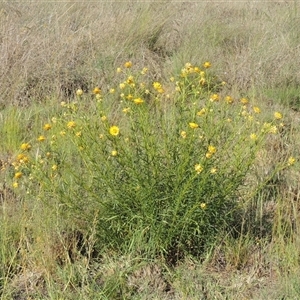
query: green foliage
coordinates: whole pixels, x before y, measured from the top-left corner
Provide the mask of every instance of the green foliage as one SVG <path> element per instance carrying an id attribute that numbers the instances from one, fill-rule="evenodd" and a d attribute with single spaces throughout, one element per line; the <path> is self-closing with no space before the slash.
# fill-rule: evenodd
<path id="1" fill-rule="evenodd" d="M 131 62 L 126 62 L 123 70 L 119 68 L 120 86 L 104 92 L 95 87 L 92 96 L 78 90 L 76 102 L 62 103 L 61 111 L 52 118 L 52 123 L 45 124 L 37 141 L 21 144 L 22 152 L 16 158 L 15 167 L 19 170 L 14 175 L 14 185 L 24 189 L 30 197 L 37 197 L 49 205 L 57 205 L 61 215 L 71 215 L 79 227 L 88 228 L 90 222 L 96 217 L 98 221 L 98 245 L 116 251 L 132 251 L 151 256 L 161 255 L 172 264 L 187 254 L 198 256 L 214 243 L 215 238 L 226 228 L 231 230 L 241 207 L 241 194 L 240 187 L 244 184 L 258 153 L 264 146 L 267 135 L 277 133 L 281 114 L 277 113 L 273 119 L 265 123 L 260 120 L 260 108 L 251 105 L 246 98 L 239 100 L 221 94 L 224 84 L 210 72 L 210 63 L 203 64 L 203 70 L 188 63 L 177 77 L 172 77 L 168 85 L 153 81 L 147 74 L 147 69 L 131 71 Z"/>

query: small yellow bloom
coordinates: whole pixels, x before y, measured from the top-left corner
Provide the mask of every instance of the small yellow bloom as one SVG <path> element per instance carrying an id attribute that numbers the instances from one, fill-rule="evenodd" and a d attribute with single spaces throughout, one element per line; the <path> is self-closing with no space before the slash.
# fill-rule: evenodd
<path id="1" fill-rule="evenodd" d="M 196 123 L 192 122 L 189 123 L 190 128 L 195 129 L 199 127 L 200 126 Z"/>
<path id="2" fill-rule="evenodd" d="M 110 95 L 111 94 L 115 93 L 115 89 L 113 88 L 112 87 L 109 91 Z"/>
<path id="3" fill-rule="evenodd" d="M 63 101 L 60 103 L 62 107 L 66 107 L 67 105 L 65 101 Z"/>
<path id="4" fill-rule="evenodd" d="M 209 100 L 212 102 L 220 101 L 219 100 L 220 98 L 218 94 L 215 94 L 211 95 L 211 96 Z"/>
<path id="5" fill-rule="evenodd" d="M 160 93 L 164 93 L 164 89 L 162 87 L 161 83 L 157 82 L 154 82 L 153 85 L 154 89 Z"/>
<path id="6" fill-rule="evenodd" d="M 125 83 L 120 83 L 119 85 L 120 89 L 124 89 L 126 85 Z"/>
<path id="7" fill-rule="evenodd" d="M 254 112 L 258 114 L 261 113 L 261 109 L 259 107 L 255 106 L 254 105 L 253 110 Z"/>
<path id="8" fill-rule="evenodd" d="M 134 77 L 131 75 L 127 78 L 126 83 L 130 85 L 134 83 Z"/>
<path id="9" fill-rule="evenodd" d="M 21 143 L 20 149 L 26 151 L 26 150 L 30 150 L 31 149 L 31 145 L 28 143 L 23 143 L 22 145 Z"/>
<path id="10" fill-rule="evenodd" d="M 119 127 L 115 126 L 111 126 L 109 130 L 109 133 L 114 136 L 117 136 L 118 135 L 120 130 L 119 131 Z"/>
<path id="11" fill-rule="evenodd" d="M 203 170 L 203 166 L 200 164 L 196 164 L 194 168 L 197 174 L 200 174 Z"/>
<path id="12" fill-rule="evenodd" d="M 255 141 L 255 139 L 256 141 L 258 137 L 257 136 L 255 133 L 251 133 L 253 134 L 250 134 L 250 139 Z"/>
<path id="13" fill-rule="evenodd" d="M 102 139 L 104 138 L 104 135 L 103 134 L 99 134 L 99 138 Z"/>
<path id="14" fill-rule="evenodd" d="M 17 161 L 18 162 L 23 163 L 27 163 L 29 160 L 28 156 L 25 156 L 27 155 L 20 153 L 22 154 L 18 154 L 16 159 Z"/>
<path id="15" fill-rule="evenodd" d="M 184 131 L 181 131 L 180 136 L 181 134 L 181 137 L 185 139 L 187 135 L 188 134 Z"/>
<path id="16" fill-rule="evenodd" d="M 206 61 L 203 65 L 204 69 L 205 67 L 206 69 L 211 67 L 211 63 L 207 61 L 207 63 Z"/>
<path id="17" fill-rule="evenodd" d="M 67 127 L 70 129 L 75 128 L 76 124 L 74 121 L 70 121 L 67 123 Z"/>
<path id="18" fill-rule="evenodd" d="M 212 174 L 216 174 L 217 172 L 217 168 L 213 167 L 212 169 L 211 167 L 210 173 Z"/>
<path id="19" fill-rule="evenodd" d="M 82 136 L 82 132 L 80 131 L 78 132 L 77 132 L 74 134 L 78 137 L 81 137 Z"/>
<path id="20" fill-rule="evenodd" d="M 132 100 L 133 98 L 134 97 L 130 94 L 129 93 L 126 97 L 127 100 Z"/>
<path id="21" fill-rule="evenodd" d="M 277 119 L 278 120 L 283 118 L 282 114 L 279 112 L 275 112 L 274 115 L 275 119 Z"/>
<path id="22" fill-rule="evenodd" d="M 81 96 L 83 95 L 83 90 L 81 89 L 77 89 L 76 94 L 76 95 L 80 97 Z"/>
<path id="23" fill-rule="evenodd" d="M 126 109 L 125 107 L 122 111 L 125 113 L 129 113 L 130 109 L 128 106 Z"/>
<path id="24" fill-rule="evenodd" d="M 103 122 L 107 120 L 107 117 L 105 115 L 101 117 L 101 121 L 103 121 Z"/>
<path id="25" fill-rule="evenodd" d="M 58 167 L 55 163 L 51 168 L 53 171 L 56 171 Z"/>
<path id="26" fill-rule="evenodd" d="M 122 71 L 123 70 L 119 67 L 118 69 L 117 67 L 117 73 L 121 73 Z"/>
<path id="27" fill-rule="evenodd" d="M 206 114 L 207 110 L 206 108 L 202 108 L 201 110 L 197 112 L 197 116 L 202 116 Z"/>
<path id="28" fill-rule="evenodd" d="M 240 99 L 240 102 L 244 105 L 248 104 L 249 103 L 248 99 L 247 99 L 243 97 L 243 98 Z"/>
<path id="29" fill-rule="evenodd" d="M 124 67 L 127 68 L 131 68 L 132 66 L 132 62 L 131 61 L 127 61 L 126 63 L 125 61 Z"/>
<path id="30" fill-rule="evenodd" d="M 291 156 L 290 158 L 289 156 L 288 162 L 288 166 L 289 166 L 293 165 L 296 161 L 296 159 L 295 158 Z"/>
<path id="31" fill-rule="evenodd" d="M 137 98 L 132 101 L 136 104 L 141 104 L 145 101 L 144 100 L 140 98 Z"/>
<path id="32" fill-rule="evenodd" d="M 148 69 L 147 67 L 144 67 L 141 72 L 142 75 L 145 75 L 147 73 Z"/>
<path id="33" fill-rule="evenodd" d="M 216 153 L 217 150 L 215 149 L 217 148 L 212 145 L 209 145 L 208 148 L 208 152 L 212 154 Z"/>
<path id="34" fill-rule="evenodd" d="M 115 157 L 116 155 L 117 157 L 118 153 L 116 150 L 112 150 L 114 151 L 111 151 L 111 155 Z"/>
<path id="35" fill-rule="evenodd" d="M 206 207 L 206 203 L 201 203 L 200 206 L 201 209 L 205 209 Z"/>
<path id="36" fill-rule="evenodd" d="M 23 174 L 21 173 L 23 172 L 16 172 L 14 176 L 15 179 L 17 179 L 21 178 Z"/>
<path id="37" fill-rule="evenodd" d="M 95 94 L 96 95 L 101 93 L 101 89 L 99 87 L 95 87 L 93 90 L 93 94 Z"/>
<path id="38" fill-rule="evenodd" d="M 12 188 L 18 188 L 18 182 L 13 182 L 12 186 L 14 187 Z"/>
<path id="39" fill-rule="evenodd" d="M 60 131 L 60 135 L 62 136 L 66 135 L 66 132 L 64 131 Z"/>
<path id="40" fill-rule="evenodd" d="M 47 131 L 51 129 L 52 128 L 51 124 L 47 123 L 43 126 L 43 128 L 46 132 Z"/>
<path id="41" fill-rule="evenodd" d="M 233 98 L 231 96 L 227 96 L 226 95 L 225 100 L 228 104 L 232 104 L 233 102 Z"/>
<path id="42" fill-rule="evenodd" d="M 267 123 L 266 121 L 263 125 L 262 131 L 266 133 L 270 133 L 275 134 L 278 132 L 278 129 L 276 125 L 272 125 L 272 123 Z"/>
<path id="43" fill-rule="evenodd" d="M 175 78 L 174 77 L 170 77 L 170 81 L 173 82 L 175 81 Z"/>
<path id="44" fill-rule="evenodd" d="M 46 140 L 45 136 L 41 135 L 37 138 L 37 141 L 42 142 Z"/>

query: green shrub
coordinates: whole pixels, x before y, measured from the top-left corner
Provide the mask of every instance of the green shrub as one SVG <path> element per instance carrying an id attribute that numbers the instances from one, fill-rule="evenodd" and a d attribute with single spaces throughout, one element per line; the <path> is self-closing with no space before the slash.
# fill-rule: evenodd
<path id="1" fill-rule="evenodd" d="M 187 63 L 178 76 L 170 78 L 170 82 L 162 84 L 149 77 L 146 68 L 139 71 L 133 69 L 131 62 L 127 62 L 122 69 L 118 68 L 116 76 L 120 76 L 120 86 L 106 89 L 95 88 L 91 94 L 84 94 L 79 88 L 75 101 L 62 104 L 61 111 L 46 124 L 37 140 L 22 144 L 22 151 L 16 158 L 13 185 L 27 192 L 27 197 L 36 198 L 58 209 L 59 213 L 76 221 L 75 226 L 86 228 L 97 218 L 98 246 L 115 251 L 137 251 L 149 256 L 162 255 L 170 262 L 175 262 L 186 254 L 201 255 L 225 229 L 231 230 L 243 202 L 241 188 L 245 184 L 260 151 L 264 147 L 266 138 L 270 134 L 276 134 L 280 128 L 282 115 L 277 112 L 272 119 L 265 121 L 261 120 L 260 108 L 250 104 L 247 98 L 235 99 L 221 91 L 226 84 L 211 73 L 210 63 L 206 62 L 201 69 Z M 292 157 L 289 162 L 294 162 Z"/>

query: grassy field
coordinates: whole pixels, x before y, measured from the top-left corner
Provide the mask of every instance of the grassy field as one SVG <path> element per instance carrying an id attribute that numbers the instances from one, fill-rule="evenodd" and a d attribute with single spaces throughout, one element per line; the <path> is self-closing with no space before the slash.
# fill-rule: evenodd
<path id="1" fill-rule="evenodd" d="M 300 299 L 299 179 L 300 131 L 300 1 L 232 2 L 125 1 L 95 2 L 0 2 L 0 294 L 0 299 L 235 299 Z"/>

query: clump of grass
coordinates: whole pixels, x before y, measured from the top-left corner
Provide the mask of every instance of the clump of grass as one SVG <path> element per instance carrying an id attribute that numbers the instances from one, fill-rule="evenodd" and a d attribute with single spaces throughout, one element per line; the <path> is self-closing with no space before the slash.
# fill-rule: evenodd
<path id="1" fill-rule="evenodd" d="M 117 70 L 119 85 L 104 90 L 97 87 L 89 94 L 78 88 L 74 101 L 61 103 L 61 110 L 42 126 L 36 140 L 26 141 L 22 144 L 13 164 L 11 184 L 31 198 L 39 199 L 65 217 L 71 217 L 79 229 L 88 228 L 91 220 L 97 219 L 97 249 L 112 251 L 131 252 L 148 257 L 162 256 L 167 262 L 173 264 L 187 255 L 200 256 L 213 245 L 217 237 L 225 230 L 234 231 L 240 213 L 251 192 L 244 194 L 242 188 L 251 173 L 259 152 L 264 149 L 266 138 L 277 134 L 282 122 L 282 113 L 276 112 L 267 120 L 261 118 L 261 109 L 245 98 L 235 99 L 226 93 L 223 82 L 211 71 L 211 64 L 207 61 L 200 67 L 187 63 L 178 75 L 170 78 L 170 82 L 159 82 L 148 76 L 148 68 L 136 70 L 130 61 Z M 275 173 L 295 163 L 295 159 L 291 156 L 288 161 L 280 161 L 275 167 Z"/>

